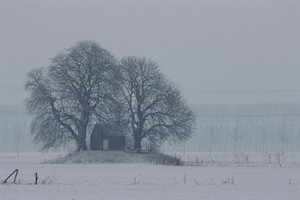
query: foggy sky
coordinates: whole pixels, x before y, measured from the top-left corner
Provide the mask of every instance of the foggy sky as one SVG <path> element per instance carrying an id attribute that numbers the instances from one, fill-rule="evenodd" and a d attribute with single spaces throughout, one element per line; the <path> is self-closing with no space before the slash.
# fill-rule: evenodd
<path id="1" fill-rule="evenodd" d="M 174 1 L 116 1 L 112 2 L 102 1 L 44 1 L 1 1 L 1 104 L 19 105 L 23 103 L 25 95 L 23 89 L 26 78 L 26 74 L 31 68 L 47 66 L 51 57 L 81 40 L 94 40 L 110 51 L 118 58 L 129 55 L 149 57 L 156 61 L 161 67 L 162 72 L 170 79 L 180 84 L 186 97 L 194 104 L 211 103 L 226 104 L 268 102 L 296 102 L 298 98 L 299 76 L 299 36 L 298 1 Z"/>

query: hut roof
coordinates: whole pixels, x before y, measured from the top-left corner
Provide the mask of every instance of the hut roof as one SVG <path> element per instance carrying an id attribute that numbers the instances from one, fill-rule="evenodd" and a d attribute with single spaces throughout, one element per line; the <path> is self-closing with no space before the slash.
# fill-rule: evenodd
<path id="1" fill-rule="evenodd" d="M 120 130 L 119 131 L 116 127 L 115 129 L 114 126 L 105 124 L 98 124 L 100 123 L 96 124 L 93 130 L 94 133 L 94 131 L 101 132 L 104 136 L 117 137 L 123 136 L 123 135 Z"/>

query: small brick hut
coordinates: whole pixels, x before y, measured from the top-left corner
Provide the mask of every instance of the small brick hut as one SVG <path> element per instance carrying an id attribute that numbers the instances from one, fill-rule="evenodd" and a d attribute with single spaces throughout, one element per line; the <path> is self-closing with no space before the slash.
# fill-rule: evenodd
<path id="1" fill-rule="evenodd" d="M 96 124 L 92 132 L 90 142 L 91 146 L 91 150 L 114 151 L 112 150 L 125 150 L 125 137 L 119 133 L 116 132 L 109 128 L 107 125 L 103 124 Z"/>

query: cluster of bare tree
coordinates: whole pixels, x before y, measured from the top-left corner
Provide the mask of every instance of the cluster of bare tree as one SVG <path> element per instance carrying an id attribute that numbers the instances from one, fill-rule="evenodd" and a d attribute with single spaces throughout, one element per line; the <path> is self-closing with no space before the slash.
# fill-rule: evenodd
<path id="1" fill-rule="evenodd" d="M 29 72 L 25 88 L 30 94 L 26 102 L 27 109 L 33 117 L 31 125 L 31 132 L 36 143 L 41 144 L 42 149 L 47 149 L 74 142 L 77 146 L 77 150 L 88 150 L 87 138 L 91 133 L 91 128 L 97 123 L 104 123 L 132 138 L 134 142 L 133 149 L 139 151 L 142 147 L 142 140 L 145 139 L 153 143 L 169 140 L 177 142 L 186 140 L 194 130 L 196 118 L 192 110 L 187 104 L 178 86 L 166 78 L 159 70 L 159 66 L 153 60 L 137 57 L 125 57 L 119 61 L 109 52 L 93 41 L 82 41 L 51 59 L 51 64 L 45 68 L 34 69 Z"/>
<path id="2" fill-rule="evenodd" d="M 277 104 L 267 103 L 262 104 L 244 105 L 237 106 L 219 105 L 201 105 L 196 108 L 198 111 L 198 126 L 193 140 L 187 141 L 186 146 L 185 144 L 186 151 L 192 151 L 223 152 L 260 152 L 264 153 L 269 152 L 293 152 L 300 151 L 300 124 L 299 105 L 296 103 Z"/>

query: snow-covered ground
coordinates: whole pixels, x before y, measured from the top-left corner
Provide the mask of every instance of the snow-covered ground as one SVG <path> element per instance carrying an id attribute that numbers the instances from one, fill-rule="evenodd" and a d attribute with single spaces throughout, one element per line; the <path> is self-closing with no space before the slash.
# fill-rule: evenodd
<path id="1" fill-rule="evenodd" d="M 0 179 L 3 180 L 15 169 L 20 169 L 17 179 L 18 184 L 0 184 L 0 199 L 26 200 L 33 199 L 45 200 L 52 199 L 60 200 L 97 199 L 151 199 L 155 200 L 160 199 L 194 199 L 217 200 L 248 200 L 252 199 L 277 200 L 300 200 L 300 169 L 299 165 L 288 165 L 280 167 L 276 165 L 260 166 L 247 166 L 231 165 L 221 166 L 215 165 L 193 166 L 170 166 L 146 164 L 39 164 L 53 158 L 54 155 L 28 154 L 21 154 L 18 156 L 11 154 L 1 154 L 1 175 Z M 33 185 L 35 172 L 37 172 L 39 177 L 38 185 Z"/>

